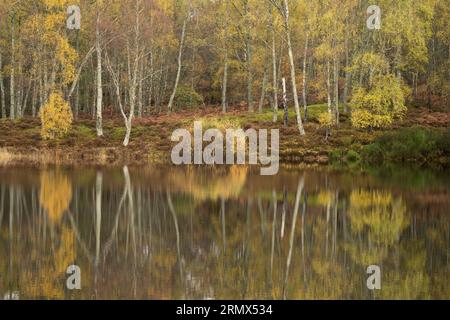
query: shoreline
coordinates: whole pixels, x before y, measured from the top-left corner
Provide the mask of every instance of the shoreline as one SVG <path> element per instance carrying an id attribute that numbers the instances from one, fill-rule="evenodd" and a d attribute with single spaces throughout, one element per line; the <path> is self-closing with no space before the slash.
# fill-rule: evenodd
<path id="1" fill-rule="evenodd" d="M 324 130 L 318 125 L 317 116 L 324 106 L 310 106 L 310 120 L 305 124 L 306 136 L 300 137 L 294 119 L 294 113 L 290 115 L 291 120 L 288 127 L 272 121 L 273 112 L 249 113 L 242 110 L 236 110 L 224 116 L 216 116 L 216 108 L 210 107 L 198 112 L 187 112 L 181 115 L 173 115 L 161 114 L 134 119 L 130 143 L 127 147 L 121 146 L 125 131 L 122 121 L 118 118 L 104 119 L 104 137 L 96 137 L 95 120 L 87 117 L 75 120 L 70 131 L 64 138 L 56 140 L 43 140 L 40 135 L 41 125 L 39 119 L 26 117 L 22 119 L 13 121 L 5 119 L 0 120 L 0 166 L 22 165 L 27 166 L 58 165 L 84 165 L 103 166 L 171 164 L 171 151 L 176 144 L 170 138 L 173 131 L 181 128 L 191 130 L 195 121 L 202 121 L 205 128 L 216 128 L 223 130 L 236 128 L 249 129 L 279 129 L 280 154 L 280 165 L 311 165 L 315 166 L 352 165 L 356 164 L 369 165 L 407 164 L 416 166 L 450 168 L 450 111 L 438 110 L 434 111 L 423 108 L 411 108 L 402 122 L 388 129 L 371 131 L 352 128 L 348 117 L 343 115 L 339 128 L 333 129 L 330 137 L 326 140 Z M 400 155 L 397 149 L 402 149 Z M 434 148 L 429 148 L 430 143 Z"/>

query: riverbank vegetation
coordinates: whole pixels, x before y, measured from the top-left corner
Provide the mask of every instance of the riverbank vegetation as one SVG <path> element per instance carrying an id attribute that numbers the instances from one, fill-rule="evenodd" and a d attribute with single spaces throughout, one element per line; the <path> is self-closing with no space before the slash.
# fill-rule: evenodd
<path id="1" fill-rule="evenodd" d="M 170 164 L 170 153 L 174 143 L 170 142 L 170 137 L 174 129 L 181 128 L 192 130 L 194 121 L 202 120 L 204 128 L 216 128 L 223 130 L 230 128 L 279 128 L 272 121 L 273 112 L 251 113 L 239 108 L 233 109 L 226 115 L 217 116 L 214 106 L 195 111 L 156 115 L 150 118 L 136 119 L 129 146 L 125 147 L 121 145 L 125 129 L 121 124 L 121 119 L 116 117 L 104 119 L 104 137 L 96 137 L 96 122 L 90 118 L 79 119 L 74 122 L 68 134 L 59 139 L 49 140 L 41 138 L 41 125 L 39 120 L 28 117 L 13 121 L 0 121 L 0 134 L 3 138 L 0 142 L 0 149 L 9 163 L 59 164 L 71 164 L 114 165 L 133 164 L 140 165 L 152 163 Z M 450 112 L 432 111 L 422 108 L 411 108 L 401 125 L 394 128 L 379 130 L 360 129 L 352 127 L 350 119 L 344 114 L 341 119 L 341 125 L 333 130 L 328 138 L 325 137 L 326 130 L 320 122 L 320 117 L 327 109 L 327 105 L 312 105 L 310 109 L 310 121 L 304 125 L 308 133 L 303 139 L 299 139 L 295 122 L 291 121 L 288 127 L 280 126 L 280 162 L 284 164 L 334 165 L 348 167 L 370 164 L 405 163 L 427 167 L 446 168 L 450 165 L 449 140 Z M 296 116 L 291 110 L 290 117 Z"/>

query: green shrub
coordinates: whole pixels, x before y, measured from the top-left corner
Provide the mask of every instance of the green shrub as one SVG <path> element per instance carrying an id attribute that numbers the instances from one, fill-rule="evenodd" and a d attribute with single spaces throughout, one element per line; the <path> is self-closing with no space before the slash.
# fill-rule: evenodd
<path id="1" fill-rule="evenodd" d="M 203 105 L 204 103 L 203 97 L 192 88 L 193 87 L 187 86 L 178 86 L 174 101 L 174 105 L 176 109 L 180 109 L 184 108 L 191 109 Z"/>
<path id="2" fill-rule="evenodd" d="M 383 161 L 394 162 L 416 162 L 420 163 L 427 162 L 432 162 L 436 160 L 441 156 L 450 154 L 450 132 L 442 133 L 438 131 L 419 127 L 403 129 L 397 132 L 385 134 L 377 138 L 372 144 L 368 145 L 363 148 L 363 157 L 369 162 L 379 162 Z"/>
<path id="3" fill-rule="evenodd" d="M 361 162 L 361 157 L 359 153 L 353 150 L 349 150 L 346 156 L 346 160 L 351 163 Z"/>
<path id="4" fill-rule="evenodd" d="M 334 150 L 330 152 L 329 151 L 329 156 L 331 164 L 332 163 L 337 163 L 341 162 L 342 158 L 342 152 L 339 150 Z"/>

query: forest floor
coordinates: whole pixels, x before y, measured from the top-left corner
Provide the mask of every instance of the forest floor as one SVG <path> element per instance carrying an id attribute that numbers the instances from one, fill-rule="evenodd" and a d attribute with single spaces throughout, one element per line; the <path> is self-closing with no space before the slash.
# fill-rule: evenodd
<path id="1" fill-rule="evenodd" d="M 122 118 L 108 116 L 105 111 L 104 128 L 104 137 L 97 138 L 95 128 L 95 121 L 88 114 L 73 122 L 72 128 L 65 138 L 54 141 L 44 141 L 40 135 L 40 120 L 36 118 L 26 118 L 14 121 L 0 119 L 0 165 L 49 165 L 53 164 L 70 165 L 119 165 L 170 164 L 171 150 L 175 144 L 169 140 L 174 129 L 184 128 L 192 131 L 194 121 L 203 120 L 203 128 L 213 128 L 224 129 L 231 128 L 280 129 L 280 163 L 287 165 L 305 164 L 312 165 L 324 165 L 337 161 L 345 163 L 348 159 L 358 157 L 364 147 L 383 135 L 406 128 L 423 127 L 442 132 L 450 128 L 450 110 L 446 108 L 441 110 L 430 110 L 426 108 L 410 108 L 405 119 L 386 130 L 358 130 L 351 127 L 348 116 L 342 113 L 340 127 L 332 130 L 332 136 L 325 140 L 325 130 L 319 127 L 317 116 L 326 109 L 326 105 L 314 105 L 309 107 L 309 121 L 304 124 L 306 133 L 305 138 L 299 135 L 293 111 L 289 114 L 289 127 L 283 127 L 281 110 L 276 124 L 272 122 L 273 115 L 271 111 L 249 113 L 241 107 L 231 108 L 227 114 L 218 113 L 218 107 L 207 107 L 196 112 L 182 111 L 170 114 L 151 115 L 134 120 L 130 143 L 128 147 L 122 147 L 125 130 Z M 448 156 L 440 162 L 450 163 Z"/>

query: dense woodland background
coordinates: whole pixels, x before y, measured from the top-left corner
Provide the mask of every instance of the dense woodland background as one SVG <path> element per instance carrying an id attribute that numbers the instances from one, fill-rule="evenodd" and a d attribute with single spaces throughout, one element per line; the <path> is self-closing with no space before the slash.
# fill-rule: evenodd
<path id="1" fill-rule="evenodd" d="M 96 1 L 90 0 L 0 0 L 0 91 L 1 117 L 13 119 L 29 116 L 37 117 L 40 110 L 56 92 L 61 94 L 60 101 L 53 96 L 53 103 L 68 102 L 75 118 L 90 115 L 96 119 L 98 136 L 102 136 L 102 119 L 106 116 L 122 116 L 127 130 L 124 145 L 128 144 L 133 118 L 159 113 L 199 108 L 206 105 L 217 105 L 218 114 L 238 105 L 251 111 L 282 108 L 282 78 L 286 78 L 288 104 L 295 107 L 300 134 L 304 133 L 301 116 L 306 121 L 308 104 L 327 103 L 330 119 L 322 119 L 339 125 L 339 104 L 347 114 L 351 109 L 366 111 L 353 124 L 364 128 L 364 122 L 390 124 L 409 106 L 416 105 L 438 108 L 448 107 L 450 88 L 449 61 L 450 55 L 449 0 L 380 0 L 376 1 L 354 0 L 123 0 Z M 369 16 L 366 8 L 375 4 L 381 8 L 381 30 L 369 30 L 366 23 Z M 68 8 L 72 4 L 81 8 L 81 30 L 67 29 Z M 367 118 L 377 113 L 381 118 Z"/>

